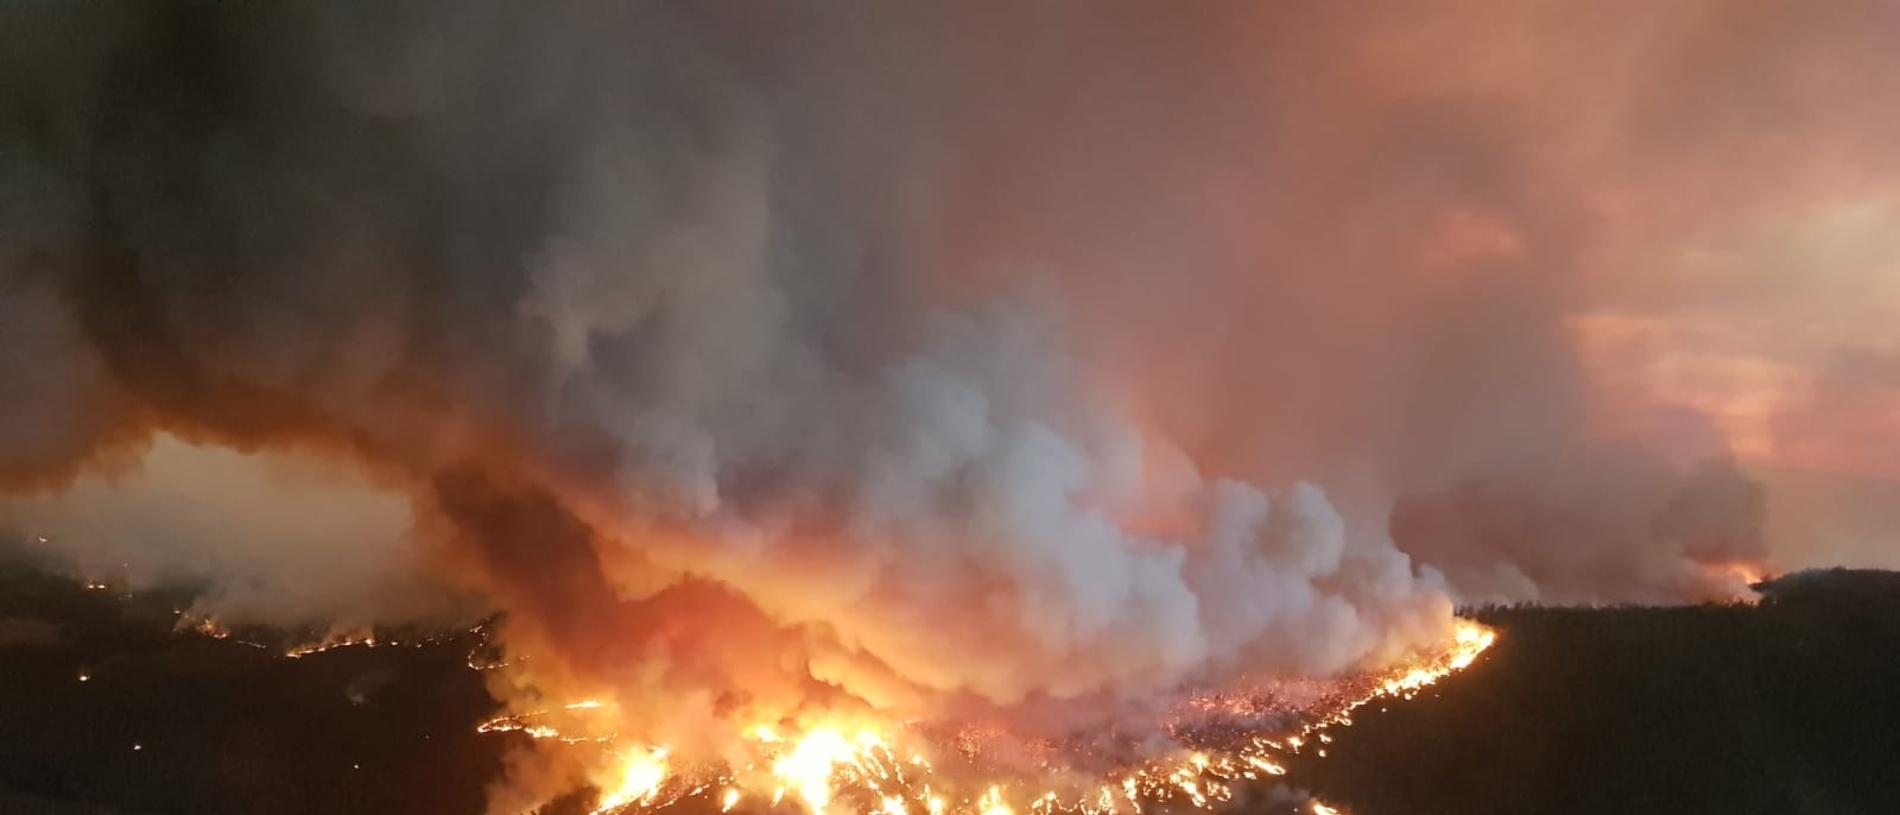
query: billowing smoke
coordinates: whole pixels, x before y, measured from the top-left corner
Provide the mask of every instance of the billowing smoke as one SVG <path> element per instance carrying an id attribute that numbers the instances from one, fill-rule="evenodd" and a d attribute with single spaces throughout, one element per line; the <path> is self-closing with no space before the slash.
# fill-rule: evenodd
<path id="1" fill-rule="evenodd" d="M 1768 499 L 1746 474 L 1836 403 L 1873 417 L 1900 395 L 1797 374 L 1888 325 L 1869 315 L 1826 337 L 1801 320 L 1839 297 L 1772 277 L 1812 258 L 1797 232 L 1839 208 L 1885 224 L 1883 129 L 1900 79 L 1877 29 L 1844 10 L 1823 16 L 1691 2 L 1636 15 L 1555 4 L 1353 7 L 949 4 L 942 8 L 570 3 L 551 8 L 329 8 L 126 4 L 10 7 L 0 34 L 0 473 L 13 526 L 44 525 L 157 493 L 128 480 L 149 448 L 148 481 L 199 480 L 182 450 L 211 446 L 344 463 L 376 487 L 368 502 L 404 501 L 405 518 L 291 535 L 198 525 L 182 565 L 263 585 L 306 571 L 316 548 L 396 566 L 345 569 L 343 603 L 303 595 L 296 613 L 429 606 L 368 600 L 428 583 L 474 590 L 507 614 L 509 648 L 534 657 L 537 683 L 617 689 L 660 701 L 639 726 L 683 737 L 836 697 L 920 717 L 1054 709 L 1079 717 L 1237 675 L 1334 673 L 1381 664 L 1444 635 L 1454 601 L 1662 601 L 1730 598 L 1743 587 L 1727 568 L 1762 562 Z M 1844 280 L 1894 251 L 1882 242 L 1818 258 Z M 1783 248 L 1785 265 L 1742 268 L 1732 257 L 1755 246 Z M 1762 299 L 1793 315 L 1740 326 Z M 1740 64 L 1762 73 L 1742 88 L 1727 77 Z"/>
<path id="2" fill-rule="evenodd" d="M 408 485 L 427 537 L 453 541 L 448 566 L 493 596 L 526 641 L 568 658 L 580 681 L 627 683 L 644 674 L 668 695 L 782 686 L 782 679 L 734 682 L 756 654 L 719 654 L 711 639 L 769 640 L 791 655 L 770 669 L 888 708 L 932 712 L 950 698 L 1003 706 L 1030 699 L 1141 695 L 1242 670 L 1325 674 L 1379 662 L 1443 634 L 1451 604 L 1435 574 L 1417 568 L 1374 528 L 1353 535 L 1317 486 L 1291 485 L 1279 492 L 1205 476 L 1161 435 L 1138 425 L 1065 339 L 1060 293 L 1035 288 L 948 296 L 902 215 L 937 180 L 911 178 L 904 122 L 866 122 L 884 89 L 827 75 L 820 42 L 774 42 L 712 11 L 588 9 L 478 17 L 248 19 L 213 9 L 175 10 L 104 33 L 99 55 L 76 66 L 23 42 L 21 75 L 56 70 L 85 89 L 15 88 L 14 175 L 50 213 L 10 234 L 9 284 L 31 318 L 14 366 L 41 378 L 27 417 L 60 444 L 31 447 L 9 476 L 27 487 L 61 476 L 157 429 L 248 449 L 304 448 L 357 459 L 383 482 Z M 751 639 L 727 631 L 750 618 L 762 630 Z"/>
<path id="3" fill-rule="evenodd" d="M 1689 473 L 1679 473 L 1658 460 L 1628 451 L 1580 453 L 1472 478 L 1443 493 L 1409 496 L 1393 510 L 1392 532 L 1410 553 L 1428 562 L 1441 564 L 1466 602 L 1592 603 L 1608 599 L 1629 602 L 1668 603 L 1685 598 L 1739 596 L 1758 575 L 1764 502 L 1761 488 L 1724 461 L 1711 461 Z M 1601 586 L 1622 586 L 1620 591 L 1606 595 Z"/>

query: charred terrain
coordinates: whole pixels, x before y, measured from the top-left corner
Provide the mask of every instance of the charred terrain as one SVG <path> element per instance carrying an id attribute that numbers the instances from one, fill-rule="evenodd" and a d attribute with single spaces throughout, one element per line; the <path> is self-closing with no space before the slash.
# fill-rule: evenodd
<path id="1" fill-rule="evenodd" d="M 1325 758 L 1310 748 L 1290 762 L 1290 780 L 1353 813 L 1592 813 L 1613 812 L 1874 813 L 1900 810 L 1900 795 L 1887 776 L 1900 754 L 1900 575 L 1836 570 L 1798 574 L 1768 584 L 1760 606 L 1571 609 L 1499 608 L 1474 613 L 1503 632 L 1501 642 L 1469 669 L 1414 699 L 1365 709 L 1351 728 L 1336 728 Z M 14 552 L 0 576 L 0 812 L 42 813 L 480 813 L 485 785 L 498 776 L 514 734 L 476 734 L 476 724 L 495 710 L 467 656 L 478 644 L 472 634 L 399 647 L 346 647 L 289 660 L 257 643 L 174 630 L 184 593 L 126 594 L 50 574 Z"/>

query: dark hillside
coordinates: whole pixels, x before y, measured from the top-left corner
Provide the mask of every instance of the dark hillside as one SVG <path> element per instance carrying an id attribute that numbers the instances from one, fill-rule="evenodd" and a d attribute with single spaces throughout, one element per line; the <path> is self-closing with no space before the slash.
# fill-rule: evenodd
<path id="1" fill-rule="evenodd" d="M 497 739 L 477 737 L 473 726 L 494 708 L 465 660 L 472 643 L 450 641 L 422 647 L 346 648 L 289 661 L 243 642 L 174 631 L 174 610 L 185 598 L 158 593 L 122 596 L 49 575 L 15 559 L 0 559 L 0 813 L 103 815 L 107 813 L 270 813 L 277 815 L 348 813 L 480 813 L 485 782 L 500 770 Z"/>
<path id="2" fill-rule="evenodd" d="M 1797 574 L 1764 586 L 1760 606 L 1574 609 L 1491 609 L 1476 615 L 1505 632 L 1499 643 L 1470 669 L 1415 700 L 1361 716 L 1356 726 L 1337 730 L 1327 759 L 1309 753 L 1293 765 L 1295 778 L 1358 815 L 1438 813 L 1900 813 L 1900 581 L 1894 573 L 1833 571 Z"/>
<path id="3" fill-rule="evenodd" d="M 1354 727 L 1333 729 L 1326 759 L 1310 751 L 1289 761 L 1292 781 L 1357 815 L 1430 815 L 1434 813 L 1824 813 L 1900 813 L 1900 576 L 1875 571 L 1798 574 L 1769 586 L 1761 606 L 1583 609 L 1489 609 L 1476 615 L 1505 632 L 1500 642 L 1471 668 L 1410 701 L 1363 709 Z M 474 728 L 494 707 L 465 661 L 471 637 L 418 647 L 346 648 L 289 661 L 238 641 L 172 631 L 183 595 L 120 595 L 49 575 L 15 559 L 0 559 L 0 813 L 111 815 L 116 813 L 473 815 L 482 811 L 484 786 L 499 773 L 507 737 L 475 735 Z"/>

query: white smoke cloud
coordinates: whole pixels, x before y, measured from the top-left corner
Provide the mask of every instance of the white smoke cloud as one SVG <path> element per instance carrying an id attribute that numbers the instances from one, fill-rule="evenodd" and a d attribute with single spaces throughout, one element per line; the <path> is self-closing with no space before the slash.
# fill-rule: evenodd
<path id="1" fill-rule="evenodd" d="M 41 550 L 78 575 L 133 590 L 209 583 L 190 611 L 233 623 L 363 626 L 382 620 L 455 619 L 458 599 L 424 574 L 419 552 L 410 547 L 410 500 L 399 492 L 374 487 L 340 464 L 280 453 L 246 454 L 160 436 L 136 463 L 124 469 L 85 475 L 60 492 L 0 498 L 0 525 L 45 543 Z"/>

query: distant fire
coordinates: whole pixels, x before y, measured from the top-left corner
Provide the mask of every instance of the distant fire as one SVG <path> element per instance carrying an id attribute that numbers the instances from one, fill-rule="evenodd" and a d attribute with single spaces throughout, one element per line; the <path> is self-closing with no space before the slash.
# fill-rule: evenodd
<path id="1" fill-rule="evenodd" d="M 1721 568 L 1737 579 L 1745 586 L 1753 586 L 1762 582 L 1772 576 L 1759 564 L 1744 562 L 1723 564 Z"/>

